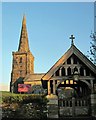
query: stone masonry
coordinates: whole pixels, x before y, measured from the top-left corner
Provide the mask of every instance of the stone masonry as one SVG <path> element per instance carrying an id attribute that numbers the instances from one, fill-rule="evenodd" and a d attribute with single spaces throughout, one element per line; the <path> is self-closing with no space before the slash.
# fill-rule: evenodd
<path id="1" fill-rule="evenodd" d="M 25 76 L 29 74 L 33 74 L 34 72 L 34 57 L 30 51 L 28 42 L 28 38 L 26 24 L 26 20 L 25 16 L 23 17 L 22 26 L 20 40 L 20 41 L 19 45 L 18 50 L 17 52 L 13 52 L 13 60 L 12 69 L 11 78 L 10 87 L 10 91 L 12 91 L 12 86 L 16 81 L 17 79 L 21 78 L 25 78 Z"/>

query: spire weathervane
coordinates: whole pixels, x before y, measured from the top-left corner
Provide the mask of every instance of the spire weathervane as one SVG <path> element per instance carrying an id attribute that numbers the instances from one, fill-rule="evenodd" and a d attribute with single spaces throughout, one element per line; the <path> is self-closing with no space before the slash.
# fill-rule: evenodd
<path id="1" fill-rule="evenodd" d="M 72 40 L 71 43 L 71 45 L 74 45 L 74 42 L 73 41 L 75 38 L 72 34 L 71 36 L 72 37 L 68 38 Z"/>

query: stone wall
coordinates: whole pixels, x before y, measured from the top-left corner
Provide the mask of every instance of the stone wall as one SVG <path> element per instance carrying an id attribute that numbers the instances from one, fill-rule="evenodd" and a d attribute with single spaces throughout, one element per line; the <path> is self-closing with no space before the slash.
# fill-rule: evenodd
<path id="1" fill-rule="evenodd" d="M 92 116 L 96 117 L 96 92 L 95 94 L 91 94 L 90 99 L 91 97 L 91 112 Z"/>

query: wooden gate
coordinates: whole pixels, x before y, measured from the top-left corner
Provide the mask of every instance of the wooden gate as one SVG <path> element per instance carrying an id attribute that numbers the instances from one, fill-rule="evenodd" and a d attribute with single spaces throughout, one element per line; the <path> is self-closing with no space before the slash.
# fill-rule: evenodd
<path id="1" fill-rule="evenodd" d="M 88 116 L 90 112 L 90 99 L 88 98 L 76 98 L 72 97 L 74 98 L 60 99 L 58 101 L 59 113 L 59 117 L 68 116 Z"/>

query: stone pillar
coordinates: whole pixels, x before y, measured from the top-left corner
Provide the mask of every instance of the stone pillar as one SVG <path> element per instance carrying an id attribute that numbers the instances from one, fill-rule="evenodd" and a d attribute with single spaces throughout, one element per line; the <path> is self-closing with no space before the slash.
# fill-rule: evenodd
<path id="1" fill-rule="evenodd" d="M 53 92 L 54 96 L 56 93 L 56 89 L 55 80 L 53 80 Z"/>
<path id="2" fill-rule="evenodd" d="M 51 93 L 50 83 L 50 79 L 48 82 L 48 95 L 52 94 Z"/>
<path id="3" fill-rule="evenodd" d="M 96 92 L 95 94 L 91 94 L 90 96 L 91 100 L 91 115 L 95 117 L 96 117 Z"/>
<path id="4" fill-rule="evenodd" d="M 58 99 L 57 95 L 50 94 L 52 95 L 48 95 L 46 96 L 49 101 L 47 104 L 48 116 L 46 117 L 51 118 L 58 118 L 59 116 L 59 112 L 58 103 Z"/>

